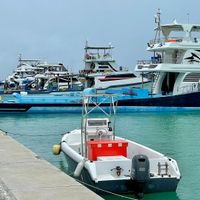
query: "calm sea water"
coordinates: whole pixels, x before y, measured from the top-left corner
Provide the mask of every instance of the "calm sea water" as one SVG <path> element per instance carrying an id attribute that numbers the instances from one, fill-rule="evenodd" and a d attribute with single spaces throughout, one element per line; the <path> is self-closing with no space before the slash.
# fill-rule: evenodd
<path id="1" fill-rule="evenodd" d="M 200 195 L 200 125 L 199 121 L 200 117 L 200 112 L 186 112 L 184 113 L 142 113 L 120 114 L 117 115 L 117 123 L 116 125 L 117 135 L 134 140 L 139 143 L 143 144 L 167 155 L 177 160 L 182 176 L 176 192 L 164 193 L 148 194 L 144 196 L 144 200 L 194 200 L 199 199 Z M 52 153 L 52 148 L 53 144 L 59 143 L 62 135 L 65 132 L 76 128 L 80 128 L 80 124 L 81 116 L 78 114 L 47 114 L 43 115 L 37 114 L 18 114 L 14 115 L 0 115 L 0 129 L 8 132 L 8 134 L 29 148 L 40 156 L 59 168 L 66 171 L 65 162 L 63 155 L 55 156 Z M 113 200 L 118 200 L 123 198 L 107 195 L 102 198 Z M 129 198 L 133 196 L 125 196 Z"/>

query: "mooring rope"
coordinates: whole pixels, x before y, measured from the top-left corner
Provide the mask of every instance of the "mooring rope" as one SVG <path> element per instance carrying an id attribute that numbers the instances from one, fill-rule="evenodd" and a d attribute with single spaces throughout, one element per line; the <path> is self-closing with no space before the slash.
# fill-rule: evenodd
<path id="1" fill-rule="evenodd" d="M 93 188 L 97 190 L 101 190 L 103 192 L 116 196 L 126 199 L 133 200 L 139 200 L 134 198 L 133 198 L 122 195 L 108 191 L 94 186 L 90 184 L 84 182 L 80 180 L 73 177 L 73 178 L 79 182 L 84 185 L 86 185 Z"/>

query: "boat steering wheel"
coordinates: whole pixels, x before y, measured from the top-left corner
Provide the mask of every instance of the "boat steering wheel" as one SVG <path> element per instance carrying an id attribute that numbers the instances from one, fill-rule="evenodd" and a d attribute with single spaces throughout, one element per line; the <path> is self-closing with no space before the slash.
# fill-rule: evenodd
<path id="1" fill-rule="evenodd" d="M 108 132 L 109 131 L 105 128 L 98 128 L 96 131 L 97 135 L 101 137 L 104 135 L 106 135 Z"/>

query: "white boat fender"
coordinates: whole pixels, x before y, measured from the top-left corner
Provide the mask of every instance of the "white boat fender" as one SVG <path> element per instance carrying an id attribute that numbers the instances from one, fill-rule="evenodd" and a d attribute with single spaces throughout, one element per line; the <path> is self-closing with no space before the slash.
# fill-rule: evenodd
<path id="1" fill-rule="evenodd" d="M 53 149 L 52 150 L 54 155 L 59 155 L 61 151 L 61 144 L 55 144 L 54 146 L 53 144 Z"/>
<path id="2" fill-rule="evenodd" d="M 85 166 L 86 158 L 84 158 L 78 163 L 73 175 L 75 176 L 73 177 L 79 177 L 84 166 Z"/>

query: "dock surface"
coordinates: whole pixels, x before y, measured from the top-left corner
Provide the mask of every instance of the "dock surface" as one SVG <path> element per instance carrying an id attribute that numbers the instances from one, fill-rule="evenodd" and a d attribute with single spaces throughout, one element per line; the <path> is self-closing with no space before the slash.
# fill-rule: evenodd
<path id="1" fill-rule="evenodd" d="M 77 200 L 101 200 L 102 198 L 85 187 L 63 172 L 45 160 L 40 158 L 34 153 L 19 143 L 9 136 L 4 133 L 5 132 L 0 131 L 0 199 L 3 200 L 66 200 L 70 199 Z"/>

